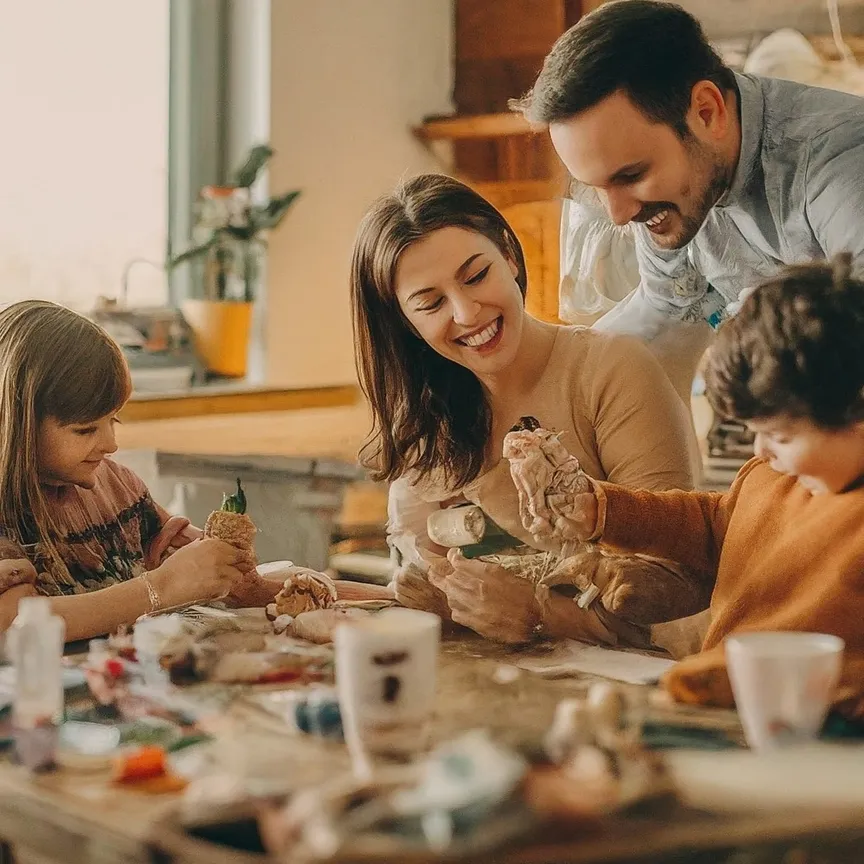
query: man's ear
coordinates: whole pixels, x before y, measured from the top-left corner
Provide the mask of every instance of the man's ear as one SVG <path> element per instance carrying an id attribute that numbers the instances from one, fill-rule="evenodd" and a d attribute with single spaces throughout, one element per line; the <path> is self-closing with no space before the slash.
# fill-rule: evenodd
<path id="1" fill-rule="evenodd" d="M 698 139 L 705 141 L 721 141 L 726 137 L 731 119 L 724 92 L 708 79 L 696 83 L 691 91 L 690 122 L 691 129 Z"/>

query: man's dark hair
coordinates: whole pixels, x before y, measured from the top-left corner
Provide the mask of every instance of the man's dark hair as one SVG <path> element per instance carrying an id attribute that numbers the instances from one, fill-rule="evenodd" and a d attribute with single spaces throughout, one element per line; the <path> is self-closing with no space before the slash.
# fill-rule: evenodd
<path id="1" fill-rule="evenodd" d="M 821 263 L 790 267 L 777 277 L 761 285 L 743 304 L 739 313 L 721 328 L 716 341 L 709 351 L 705 372 L 708 399 L 720 416 L 748 420 L 781 417 L 809 420 L 823 428 L 841 428 L 864 419 L 864 281 L 851 277 L 851 255 L 838 255 L 833 264 Z"/>
<path id="2" fill-rule="evenodd" d="M 735 88 L 734 74 L 709 44 L 698 21 L 678 5 L 652 0 L 617 0 L 603 5 L 583 18 L 560 37 L 551 50 L 531 91 L 510 106 L 524 113 L 529 121 L 546 124 L 567 120 L 593 107 L 621 89 L 649 120 L 671 126 L 682 138 L 689 135 L 686 116 L 690 107 L 692 88 L 698 81 L 708 80 L 724 91 Z"/>

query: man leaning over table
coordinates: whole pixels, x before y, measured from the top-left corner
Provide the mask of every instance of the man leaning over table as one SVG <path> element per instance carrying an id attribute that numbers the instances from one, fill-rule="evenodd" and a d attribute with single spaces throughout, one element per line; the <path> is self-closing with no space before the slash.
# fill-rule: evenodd
<path id="1" fill-rule="evenodd" d="M 792 82 L 733 72 L 710 46 L 697 20 L 677 5 L 653 0 L 619 0 L 602 5 L 565 33 L 553 47 L 532 90 L 517 104 L 528 120 L 547 126 L 555 149 L 575 181 L 594 188 L 616 225 L 633 223 L 639 272 L 638 288 L 594 325 L 601 329 L 632 334 L 654 343 L 677 339 L 689 329 L 680 325 L 707 321 L 712 327 L 737 310 L 744 293 L 785 266 L 851 251 L 857 270 L 864 262 L 864 98 Z"/>

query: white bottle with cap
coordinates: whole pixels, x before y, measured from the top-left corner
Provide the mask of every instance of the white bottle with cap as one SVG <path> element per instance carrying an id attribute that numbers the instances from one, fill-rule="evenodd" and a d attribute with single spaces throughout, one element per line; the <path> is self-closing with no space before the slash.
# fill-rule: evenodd
<path id="1" fill-rule="evenodd" d="M 14 731 L 16 755 L 20 763 L 33 770 L 43 770 L 53 766 L 56 753 L 57 729 L 63 717 L 64 695 L 62 676 L 62 659 L 65 635 L 65 623 L 62 618 L 51 613 L 50 600 L 45 597 L 26 597 L 19 601 L 18 613 L 7 634 L 8 650 L 15 668 L 15 687 L 12 718 Z"/>
<path id="2" fill-rule="evenodd" d="M 522 541 L 510 535 L 494 523 L 478 505 L 460 505 L 435 511 L 427 517 L 427 535 L 435 543 L 446 548 L 460 548 L 467 559 L 492 555 L 507 549 L 512 549 L 523 545 Z"/>

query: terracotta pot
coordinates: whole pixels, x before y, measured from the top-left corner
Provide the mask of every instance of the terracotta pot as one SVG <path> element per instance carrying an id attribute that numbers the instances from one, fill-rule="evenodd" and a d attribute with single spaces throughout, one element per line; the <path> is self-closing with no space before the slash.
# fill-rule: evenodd
<path id="1" fill-rule="evenodd" d="M 181 308 L 183 314 L 192 329 L 198 354 L 209 370 L 214 373 L 230 377 L 243 377 L 246 373 L 253 303 L 249 302 L 190 299 L 183 302 Z"/>

